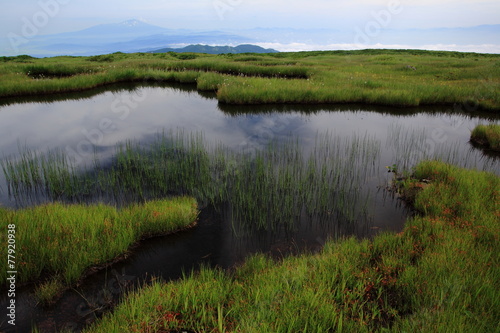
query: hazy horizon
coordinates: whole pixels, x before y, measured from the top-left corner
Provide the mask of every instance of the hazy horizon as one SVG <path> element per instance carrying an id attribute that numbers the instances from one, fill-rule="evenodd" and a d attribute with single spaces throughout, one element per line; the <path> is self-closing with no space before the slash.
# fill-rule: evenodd
<path id="1" fill-rule="evenodd" d="M 262 34 L 255 44 L 284 51 L 323 49 L 382 48 L 420 48 L 495 53 L 500 53 L 500 37 L 498 30 L 487 36 L 463 36 L 462 40 L 458 34 L 448 36 L 443 33 L 441 40 L 426 40 L 425 31 L 429 29 L 448 28 L 467 28 L 485 25 L 500 25 L 500 2 L 489 0 L 442 0 L 437 2 L 428 0 L 355 0 L 351 1 L 303 0 L 278 0 L 271 3 L 260 0 L 193 0 L 189 2 L 176 2 L 168 0 L 130 1 L 110 1 L 42 0 L 36 1 L 21 0 L 4 4 L 4 9 L 0 15 L 0 55 L 12 55 L 25 49 L 16 46 L 27 44 L 40 36 L 78 31 L 100 24 L 118 23 L 130 19 L 137 19 L 152 25 L 170 29 L 186 29 L 202 31 L 243 31 L 256 28 L 273 29 L 273 35 Z M 406 43 L 405 36 L 395 36 L 399 33 L 405 33 L 409 31 L 413 34 Z M 316 35 L 306 36 L 311 29 L 322 30 Z M 283 29 L 280 36 L 275 30 L 279 28 Z"/>

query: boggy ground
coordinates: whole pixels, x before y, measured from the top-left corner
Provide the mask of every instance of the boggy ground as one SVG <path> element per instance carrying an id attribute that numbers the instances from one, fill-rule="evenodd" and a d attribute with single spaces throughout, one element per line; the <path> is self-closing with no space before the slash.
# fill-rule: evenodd
<path id="1" fill-rule="evenodd" d="M 472 130 L 471 135 L 471 141 L 472 143 L 486 148 L 496 152 L 500 152 L 500 124 L 490 124 L 488 125 L 478 125 Z"/>
<path id="2" fill-rule="evenodd" d="M 500 276 L 500 177 L 488 173 L 458 168 L 441 162 L 424 161 L 417 166 L 412 177 L 402 181 L 404 190 L 418 190 L 413 205 L 422 214 L 409 220 L 401 234 L 380 234 L 371 241 L 351 238 L 328 242 L 321 253 L 289 257 L 277 262 L 263 255 L 254 255 L 242 266 L 230 273 L 208 268 L 177 281 L 167 283 L 159 282 L 131 294 L 117 309 L 90 328 L 86 332 L 176 332 L 184 329 L 197 332 L 405 332 L 497 332 L 500 315 L 500 289 L 498 283 Z"/>
<path id="3" fill-rule="evenodd" d="M 222 103 L 232 104 L 317 103 L 357 103 L 411 107 L 427 105 L 455 105 L 461 111 L 475 111 L 480 109 L 499 112 L 500 105 L 500 55 L 487 54 L 409 50 L 365 50 L 361 51 L 325 51 L 266 54 L 229 54 L 221 55 L 165 53 L 157 54 L 143 53 L 127 54 L 119 53 L 88 57 L 59 57 L 36 59 L 28 56 L 0 57 L 0 97 L 24 96 L 79 91 L 117 82 L 138 81 L 162 81 L 196 83 L 199 90 L 216 91 L 218 100 Z"/>
<path id="4" fill-rule="evenodd" d="M 96 205 L 54 203 L 18 210 L 0 209 L 0 225 L 5 231 L 9 225 L 15 225 L 15 267 L 18 273 L 19 283 L 36 282 L 38 299 L 43 303 L 50 303 L 61 291 L 75 283 L 90 269 L 107 263 L 124 254 L 131 245 L 146 237 L 170 233 L 187 227 L 197 220 L 198 211 L 195 199 L 186 197 L 151 201 L 146 203 L 133 205 L 120 209 L 102 204 Z M 6 281 L 7 271 L 3 269 L 0 273 L 2 281 Z M 1 253 L 7 258 L 7 247 Z"/>

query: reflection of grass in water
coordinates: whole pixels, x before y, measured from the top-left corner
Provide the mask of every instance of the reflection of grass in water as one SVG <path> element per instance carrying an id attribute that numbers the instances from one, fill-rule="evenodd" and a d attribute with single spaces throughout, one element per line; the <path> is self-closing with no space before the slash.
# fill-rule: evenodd
<path id="1" fill-rule="evenodd" d="M 33 195 L 42 195 L 46 194 L 54 198 L 67 197 L 72 197 L 79 195 L 90 194 L 90 179 L 82 178 L 78 178 L 78 173 L 66 157 L 63 151 L 59 150 L 52 150 L 45 154 L 40 154 L 25 148 L 20 148 L 20 156 L 14 159 L 4 159 L 0 161 L 3 170 L 8 184 L 8 192 L 15 197 L 22 197 L 22 194 Z"/>
<path id="2" fill-rule="evenodd" d="M 497 332 L 500 313 L 500 291 L 498 287 L 500 244 L 498 240 L 500 232 L 498 221 L 500 178 L 491 174 L 458 168 L 439 162 L 423 162 L 416 167 L 415 179 L 408 180 L 406 186 L 423 186 L 422 178 L 431 181 L 417 194 L 415 205 L 423 214 L 408 221 L 402 233 L 377 235 L 372 241 L 351 238 L 327 243 L 321 253 L 287 257 L 277 262 L 261 254 L 248 258 L 245 264 L 230 272 L 214 269 L 204 268 L 177 281 L 159 282 L 130 294 L 113 312 L 91 327 L 85 332 L 120 332 L 131 331 L 138 327 L 145 331 L 176 331 L 188 329 L 198 332 L 454 332 Z"/>
<path id="3" fill-rule="evenodd" d="M 43 193 L 51 200 L 66 200 L 76 202 L 92 199 L 92 195 L 111 199 L 115 202 L 141 201 L 171 195 L 193 195 L 202 203 L 222 204 L 229 203 L 238 226 L 249 226 L 265 229 L 272 229 L 285 225 L 291 226 L 304 209 L 309 215 L 337 215 L 350 222 L 355 221 L 363 213 L 369 196 L 360 189 L 379 154 L 379 143 L 368 137 L 355 136 L 348 139 L 326 135 L 317 137 L 315 148 L 309 157 L 304 155 L 296 138 L 282 143 L 272 142 L 266 149 L 250 154 L 235 152 L 221 146 L 207 148 L 200 134 L 186 134 L 179 132 L 159 135 L 153 143 L 146 147 L 131 142 L 118 146 L 115 159 L 109 167 L 100 166 L 100 162 L 95 160 L 93 169 L 79 172 L 67 162 L 63 153 L 57 150 L 41 156 L 24 149 L 18 160 L 8 159 L 2 161 L 10 192 L 15 197 L 21 199 Z"/>
<path id="4" fill-rule="evenodd" d="M 420 160 L 437 160 L 458 166 L 468 168 L 482 168 L 483 170 L 499 172 L 498 165 L 495 160 L 477 151 L 465 148 L 460 142 L 449 142 L 444 134 L 440 135 L 438 139 L 433 140 L 431 131 L 424 129 L 410 129 L 398 124 L 390 124 L 386 144 L 387 149 L 392 149 L 395 160 L 393 162 L 397 167 L 399 172 L 408 171 L 416 165 Z"/>
<path id="5" fill-rule="evenodd" d="M 347 139 L 326 135 L 317 137 L 315 147 L 310 156 L 304 157 L 298 142 L 291 140 L 283 144 L 273 143 L 267 149 L 257 152 L 251 158 L 247 156 L 240 162 L 239 176 L 235 178 L 228 200 L 236 211 L 234 218 L 239 221 L 251 221 L 261 227 L 272 229 L 280 225 L 293 224 L 300 216 L 303 209 L 310 215 L 334 215 L 346 222 L 356 221 L 366 204 L 367 195 L 361 191 L 361 186 L 371 165 L 378 156 L 379 148 L 378 143 L 368 137 L 355 137 Z"/>

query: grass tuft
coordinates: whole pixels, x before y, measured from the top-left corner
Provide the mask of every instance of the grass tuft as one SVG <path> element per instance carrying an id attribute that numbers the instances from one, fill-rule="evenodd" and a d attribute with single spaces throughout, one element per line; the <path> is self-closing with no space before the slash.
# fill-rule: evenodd
<path id="1" fill-rule="evenodd" d="M 490 124 L 488 125 L 479 125 L 475 127 L 471 133 L 471 142 L 475 143 L 481 146 L 484 146 L 491 149 L 496 151 L 500 151 L 500 124 Z"/>
<path id="2" fill-rule="evenodd" d="M 61 292 L 65 287 L 64 283 L 62 283 L 58 277 L 54 277 L 38 285 L 35 291 L 35 296 L 38 302 L 44 306 L 52 304 L 54 300 Z"/>
<path id="3" fill-rule="evenodd" d="M 144 331 L 168 331 L 191 330 L 202 332 L 318 332 L 335 331 L 358 332 L 432 332 L 439 331 L 462 332 L 497 332 L 500 315 L 500 290 L 497 283 L 500 272 L 500 208 L 500 178 L 492 174 L 459 168 L 440 162 L 429 161 L 418 164 L 414 176 L 415 182 L 425 178 L 432 182 L 416 195 L 415 206 L 424 214 L 410 220 L 400 234 L 381 234 L 370 241 L 351 238 L 327 243 L 321 253 L 289 257 L 277 262 L 263 255 L 254 255 L 233 272 L 204 268 L 177 281 L 155 283 L 133 293 L 111 314 L 108 314 L 85 332 L 119 332 L 140 329 Z"/>
<path id="4" fill-rule="evenodd" d="M 20 283 L 41 279 L 45 281 L 39 285 L 36 293 L 42 302 L 46 302 L 55 295 L 62 285 L 67 286 L 76 282 L 88 268 L 101 265 L 121 255 L 134 243 L 145 237 L 173 232 L 186 227 L 195 221 L 198 213 L 196 200 L 186 197 L 180 197 L 166 200 L 152 201 L 141 205 L 137 204 L 118 210 L 114 207 L 103 205 L 69 205 L 54 203 L 18 210 L 0 210 L 0 226 L 6 229 L 9 224 L 16 225 L 16 260 Z M 0 271 L 0 277 L 5 280 L 7 276 L 5 271 Z"/>

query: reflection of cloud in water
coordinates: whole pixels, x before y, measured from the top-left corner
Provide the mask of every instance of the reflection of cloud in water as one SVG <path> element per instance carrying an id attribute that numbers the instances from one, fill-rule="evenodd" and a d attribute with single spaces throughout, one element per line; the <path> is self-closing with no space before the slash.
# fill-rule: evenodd
<path id="1" fill-rule="evenodd" d="M 242 138 L 240 142 L 231 145 L 232 148 L 238 148 L 245 151 L 250 150 L 257 150 L 262 149 L 268 145 L 271 141 L 282 141 L 292 135 L 298 135 L 298 131 L 304 126 L 305 120 L 303 116 L 295 114 L 283 114 L 272 113 L 272 114 L 244 116 L 236 118 L 227 118 L 228 126 L 237 126 Z"/>
<path id="2" fill-rule="evenodd" d="M 414 130 L 426 128 L 431 135 L 434 129 L 439 129 L 447 138 L 445 146 L 457 142 L 468 142 L 470 131 L 478 121 L 459 114 L 443 114 L 434 110 L 428 114 L 414 109 L 411 114 L 392 108 L 379 108 L 352 106 L 297 106 L 291 105 L 269 106 L 242 106 L 218 105 L 216 99 L 207 99 L 196 92 L 162 87 L 140 87 L 134 90 L 118 90 L 105 92 L 86 99 L 77 99 L 5 105 L 0 108 L 0 155 L 18 154 L 18 143 L 31 149 L 39 151 L 56 148 L 79 150 L 84 150 L 83 159 L 92 161 L 94 150 L 102 157 L 106 158 L 113 154 L 115 145 L 130 140 L 147 143 L 149 137 L 160 132 L 181 129 L 186 133 L 201 133 L 209 144 L 220 143 L 233 149 L 251 151 L 264 148 L 271 141 L 282 142 L 291 135 L 299 138 L 306 150 L 314 145 L 316 134 L 325 132 L 344 137 L 350 137 L 354 134 L 370 134 L 385 142 L 390 124 L 395 122 Z M 386 166 L 395 162 L 394 154 L 389 148 L 382 151 L 382 161 Z M 123 107 L 129 105 L 128 109 L 113 109 L 113 107 Z M 108 126 L 102 126 L 104 120 L 109 120 Z"/>
<path id="3" fill-rule="evenodd" d="M 129 140 L 138 140 L 145 134 L 158 132 L 166 128 L 185 128 L 189 131 L 201 131 L 203 123 L 210 128 L 221 122 L 221 116 L 216 117 L 216 101 L 206 99 L 194 92 L 188 92 L 176 89 L 165 89 L 154 87 L 142 87 L 132 91 L 127 90 L 108 92 L 94 96 L 89 99 L 77 99 L 42 103 L 38 102 L 6 105 L 0 109 L 0 155 L 18 154 L 18 142 L 30 149 L 44 151 L 48 149 L 61 148 L 76 151 L 86 159 L 91 159 L 95 148 L 99 152 L 106 151 L 117 143 Z M 207 109 L 214 112 L 206 112 Z"/>

